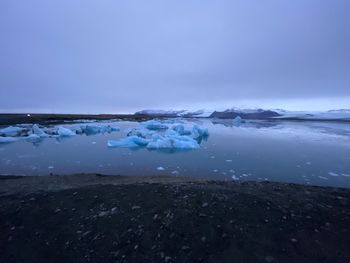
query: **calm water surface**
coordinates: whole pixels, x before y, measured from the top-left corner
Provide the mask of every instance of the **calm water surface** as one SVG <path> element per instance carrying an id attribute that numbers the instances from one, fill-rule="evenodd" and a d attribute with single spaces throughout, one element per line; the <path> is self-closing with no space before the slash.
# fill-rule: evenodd
<path id="1" fill-rule="evenodd" d="M 29 143 L 23 140 L 7 144 L 0 144 L 0 174 L 42 175 L 52 174 L 95 173 L 121 175 L 159 175 L 188 176 L 222 180 L 265 180 L 316 185 L 350 187 L 350 125 L 345 123 L 312 122 L 256 121 L 249 121 L 238 127 L 232 125 L 232 120 L 176 120 L 175 123 L 182 122 L 189 127 L 195 123 L 209 129 L 210 137 L 205 141 L 201 141 L 201 149 L 188 151 L 151 151 L 146 149 L 108 148 L 106 140 L 124 138 L 131 128 L 140 126 L 138 122 L 111 122 L 112 126 L 120 127 L 121 131 L 108 134 L 99 134 L 90 136 L 79 135 L 64 139 L 47 138 L 38 144 Z M 73 127 L 80 124 L 73 124 L 66 127 Z"/>

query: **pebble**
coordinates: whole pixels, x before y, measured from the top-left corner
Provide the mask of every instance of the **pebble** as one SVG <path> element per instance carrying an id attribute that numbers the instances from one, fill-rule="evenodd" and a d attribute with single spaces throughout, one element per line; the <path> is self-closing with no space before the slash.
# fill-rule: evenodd
<path id="1" fill-rule="evenodd" d="M 274 261 L 274 257 L 270 256 L 266 256 L 265 259 L 266 262 L 270 263 Z"/>
<path id="2" fill-rule="evenodd" d="M 291 238 L 290 241 L 294 243 L 297 243 L 299 241 L 297 239 L 293 238 Z"/>

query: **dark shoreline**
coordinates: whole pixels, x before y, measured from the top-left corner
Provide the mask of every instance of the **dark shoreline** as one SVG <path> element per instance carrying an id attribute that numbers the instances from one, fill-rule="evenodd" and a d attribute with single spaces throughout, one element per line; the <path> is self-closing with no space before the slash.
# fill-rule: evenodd
<path id="1" fill-rule="evenodd" d="M 350 189 L 326 187 L 320 187 L 268 182 L 224 182 L 200 180 L 178 177 L 142 177 L 106 176 L 93 174 L 87 175 L 3 178 L 0 181 L 0 252 L 0 262 L 350 262 Z"/>
<path id="2" fill-rule="evenodd" d="M 28 117 L 27 114 L 8 114 L 0 113 L 0 125 L 12 125 L 19 124 L 36 123 L 44 125 L 51 124 L 60 124 L 68 122 L 72 122 L 78 120 L 87 120 L 106 121 L 110 120 L 135 121 L 144 121 L 156 118 L 162 119 L 173 118 L 178 118 L 178 116 L 164 115 L 153 115 L 131 114 L 31 114 Z M 292 121 L 299 122 L 329 122 L 350 123 L 350 120 L 346 119 L 306 119 L 291 117 L 286 117 L 282 118 L 266 118 L 248 119 L 251 120 L 272 121 L 275 122 Z M 204 118 L 192 116 L 191 119 L 209 119 L 213 120 L 215 118 L 203 117 Z M 218 118 L 216 119 L 220 120 L 231 119 L 229 118 Z"/>

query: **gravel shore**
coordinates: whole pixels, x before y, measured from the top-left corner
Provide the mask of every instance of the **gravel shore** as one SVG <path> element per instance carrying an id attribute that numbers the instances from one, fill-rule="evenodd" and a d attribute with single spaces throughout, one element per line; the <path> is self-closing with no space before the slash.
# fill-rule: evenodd
<path id="1" fill-rule="evenodd" d="M 191 262 L 350 262 L 350 202 L 350 189 L 307 186 L 267 182 L 226 182 L 195 180 L 178 177 L 135 177 L 88 175 L 24 177 L 0 177 L 0 262 Z"/>

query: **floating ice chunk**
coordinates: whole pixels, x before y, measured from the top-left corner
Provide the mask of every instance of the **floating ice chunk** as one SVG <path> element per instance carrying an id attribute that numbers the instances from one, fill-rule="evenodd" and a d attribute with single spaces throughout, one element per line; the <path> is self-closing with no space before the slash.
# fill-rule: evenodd
<path id="1" fill-rule="evenodd" d="M 328 172 L 328 175 L 336 177 L 340 176 L 336 173 L 332 172 Z"/>
<path id="2" fill-rule="evenodd" d="M 347 177 L 349 177 L 350 179 L 350 174 L 348 174 L 342 173 L 342 176 Z"/>
<path id="3" fill-rule="evenodd" d="M 175 170 L 171 172 L 171 174 L 176 175 L 180 174 L 179 173 L 179 171 Z"/>
<path id="4" fill-rule="evenodd" d="M 178 136 L 179 135 L 175 130 L 169 129 L 167 131 L 166 129 L 165 136 Z"/>
<path id="5" fill-rule="evenodd" d="M 128 137 L 117 140 L 108 140 L 107 144 L 109 148 L 110 147 L 129 148 L 142 147 L 146 146 L 148 144 L 148 140 L 145 139 L 134 135 L 132 136 L 128 136 Z"/>
<path id="6" fill-rule="evenodd" d="M 190 130 L 186 130 L 184 127 L 184 125 L 180 124 L 176 125 L 171 128 L 178 133 L 180 135 L 190 135 L 191 133 L 191 131 Z"/>
<path id="7" fill-rule="evenodd" d="M 161 130 L 168 129 L 168 126 L 165 125 L 158 121 L 154 120 L 150 120 L 148 121 L 142 122 L 142 123 L 147 129 L 152 130 Z"/>
<path id="8" fill-rule="evenodd" d="M 61 126 L 59 126 L 57 130 L 57 134 L 62 137 L 68 137 L 76 135 L 76 133 L 69 129 Z"/>
<path id="9" fill-rule="evenodd" d="M 233 120 L 233 124 L 234 126 L 239 127 L 241 125 L 242 119 L 240 116 L 236 116 Z"/>
<path id="10" fill-rule="evenodd" d="M 25 137 L 26 141 L 34 143 L 40 142 L 42 139 L 43 138 L 36 134 L 30 134 L 29 136 Z"/>
<path id="11" fill-rule="evenodd" d="M 163 171 L 166 169 L 160 166 L 156 168 L 158 169 L 156 170 Z"/>
<path id="12" fill-rule="evenodd" d="M 0 136 L 0 143 L 8 143 L 17 141 L 17 138 L 11 137 L 4 137 Z"/>
<path id="13" fill-rule="evenodd" d="M 49 137 L 49 135 L 42 130 L 37 124 L 35 124 L 32 126 L 32 130 L 33 134 L 38 136 L 42 138 L 47 137 Z"/>
<path id="14" fill-rule="evenodd" d="M 87 135 L 93 135 L 101 133 L 110 133 L 115 131 L 119 131 L 120 129 L 116 127 L 112 127 L 109 125 L 103 125 L 99 126 L 93 125 L 82 125 L 80 128 L 83 134 L 84 133 Z"/>
<path id="15" fill-rule="evenodd" d="M 134 135 L 140 137 L 145 138 L 149 135 L 153 134 L 154 132 L 147 129 L 141 128 L 143 129 L 136 128 L 131 129 L 128 133 L 127 136 L 132 136 Z"/>
<path id="16" fill-rule="evenodd" d="M 199 146 L 198 142 L 189 136 L 170 135 L 164 137 L 158 134 L 156 134 L 152 137 L 152 141 L 148 143 L 147 148 L 150 149 L 195 149 L 199 148 Z"/>
<path id="17" fill-rule="evenodd" d="M 54 166 L 49 166 L 48 169 L 54 169 Z"/>
<path id="18" fill-rule="evenodd" d="M 206 128 L 202 128 L 197 125 L 194 125 L 192 129 L 192 133 L 191 133 L 193 138 L 196 139 L 198 139 L 204 137 L 208 137 L 209 135 L 208 129 Z"/>
<path id="19" fill-rule="evenodd" d="M 2 129 L 0 129 L 0 136 L 12 137 L 19 136 L 22 132 L 25 129 L 21 128 L 12 126 L 7 127 Z"/>
<path id="20" fill-rule="evenodd" d="M 231 162 L 233 161 L 229 159 L 227 160 L 225 161 L 227 162 Z"/>
<path id="21" fill-rule="evenodd" d="M 234 175 L 232 175 L 232 179 L 235 180 L 239 180 L 239 178 Z"/>
<path id="22" fill-rule="evenodd" d="M 328 180 L 328 178 L 323 176 L 318 176 L 319 178 L 324 180 Z"/>

